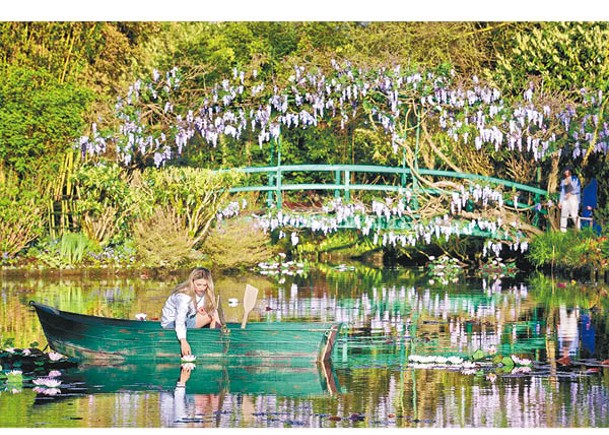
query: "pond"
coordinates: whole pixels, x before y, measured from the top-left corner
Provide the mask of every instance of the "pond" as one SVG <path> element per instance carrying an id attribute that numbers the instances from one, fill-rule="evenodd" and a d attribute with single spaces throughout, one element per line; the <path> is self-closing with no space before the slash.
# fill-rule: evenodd
<path id="1" fill-rule="evenodd" d="M 541 275 L 522 279 L 474 278 L 445 283 L 427 276 L 423 270 L 318 265 L 315 269 L 282 275 L 243 274 L 238 276 L 215 275 L 216 288 L 222 299 L 224 313 L 228 321 L 241 321 L 243 306 L 226 303 L 231 297 L 241 300 L 247 282 L 261 290 L 248 322 L 315 321 L 342 321 L 346 326 L 336 344 L 331 364 L 297 367 L 276 367 L 265 365 L 218 366 L 199 362 L 193 367 L 145 362 L 112 366 L 82 365 L 31 375 L 24 372 L 24 379 L 55 379 L 52 388 L 35 387 L 30 380 L 14 386 L 0 380 L 0 427 L 149 428 L 211 427 L 228 428 L 405 428 L 484 427 L 493 428 L 556 427 L 593 428 L 609 427 L 609 367 L 601 364 L 609 358 L 609 331 L 606 290 L 590 285 L 555 281 Z M 33 300 L 72 312 L 132 319 L 139 313 L 147 313 L 149 320 L 157 317 L 170 288 L 189 274 L 186 270 L 163 278 L 134 273 L 129 278 L 108 273 L 1 275 L 0 347 L 26 348 L 36 341 L 42 350 L 47 343 L 29 300 Z M 175 388 L 179 376 L 187 380 L 185 388 Z"/>

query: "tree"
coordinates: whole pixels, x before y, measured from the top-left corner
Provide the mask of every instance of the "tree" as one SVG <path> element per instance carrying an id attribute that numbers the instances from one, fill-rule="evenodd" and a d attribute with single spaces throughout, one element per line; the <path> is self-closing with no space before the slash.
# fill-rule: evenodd
<path id="1" fill-rule="evenodd" d="M 607 91 L 609 83 L 609 54 L 606 41 L 609 37 L 609 24 L 605 22 L 580 23 L 576 22 L 545 22 L 541 23 L 531 23 L 514 27 L 515 32 L 507 34 L 506 44 L 498 47 L 496 67 L 494 74 L 502 88 L 518 90 L 527 87 L 531 80 L 538 82 L 548 92 L 565 92 L 576 98 L 580 89 L 583 88 Z"/>
<path id="2" fill-rule="evenodd" d="M 60 82 L 46 71 L 11 65 L 5 69 L 5 73 L 0 79 L 0 156 L 5 162 L 7 169 L 13 169 L 23 176 L 37 170 L 41 161 L 60 160 L 63 152 L 73 147 L 76 140 L 85 126 L 85 113 L 92 99 L 91 92 L 84 88 Z"/>

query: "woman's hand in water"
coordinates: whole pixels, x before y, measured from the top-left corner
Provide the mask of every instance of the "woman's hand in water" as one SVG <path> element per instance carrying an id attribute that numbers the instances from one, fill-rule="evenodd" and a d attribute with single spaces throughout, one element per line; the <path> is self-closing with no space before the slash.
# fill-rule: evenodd
<path id="1" fill-rule="evenodd" d="M 186 338 L 180 340 L 181 352 L 182 356 L 191 355 L 191 349 L 190 345 L 186 339 Z"/>

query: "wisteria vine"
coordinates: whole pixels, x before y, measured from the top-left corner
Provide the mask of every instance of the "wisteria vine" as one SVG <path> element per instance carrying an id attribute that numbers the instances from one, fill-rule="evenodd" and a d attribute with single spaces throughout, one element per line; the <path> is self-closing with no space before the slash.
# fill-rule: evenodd
<path id="1" fill-rule="evenodd" d="M 116 116 L 120 124 L 117 131 L 108 130 L 103 135 L 96 124 L 92 126 L 91 135 L 82 137 L 78 143 L 83 152 L 94 154 L 105 153 L 110 143 L 114 144 L 118 158 L 127 166 L 137 156 L 154 155 L 154 164 L 159 166 L 182 152 L 197 135 L 214 148 L 222 135 L 238 141 L 255 137 L 260 146 L 281 136 L 283 129 L 318 127 L 323 120 L 336 120 L 342 129 L 349 123 L 368 124 L 370 120 L 385 133 L 394 151 L 405 145 L 404 119 L 410 110 L 440 133 L 477 149 L 504 150 L 522 153 L 540 162 L 551 152 L 570 152 L 573 159 L 581 158 L 587 151 L 607 153 L 609 126 L 600 117 L 603 92 L 592 93 L 582 90 L 582 102 L 555 109 L 545 102 L 542 94 L 532 86 L 524 91 L 520 100 L 510 103 L 504 100 L 499 89 L 483 85 L 473 76 L 469 88 L 456 83 L 455 72 L 423 71 L 398 66 L 373 70 L 355 67 L 349 61 L 343 64 L 333 61 L 330 71 L 295 66 L 286 86 L 282 87 L 265 83 L 255 70 L 248 73 L 234 69 L 233 74 L 210 88 L 200 107 L 179 111 L 175 108 L 174 93 L 181 86 L 180 72 L 175 68 L 163 75 L 156 70 L 148 80 L 138 80 L 116 104 Z M 151 116 L 153 105 L 157 107 L 155 116 Z M 162 117 L 162 129 L 156 125 Z"/>
<path id="2" fill-rule="evenodd" d="M 501 218 L 493 219 L 480 218 L 472 219 L 465 219 L 452 215 L 436 217 L 425 222 L 412 219 L 412 213 L 403 201 L 397 201 L 387 197 L 384 202 L 374 200 L 369 208 L 360 203 L 345 203 L 339 198 L 331 201 L 323 208 L 324 214 L 301 214 L 276 210 L 256 217 L 259 225 L 265 232 L 277 232 L 280 239 L 289 237 L 292 245 L 296 246 L 299 242 L 298 232 L 305 229 L 318 234 L 328 235 L 342 228 L 350 228 L 358 230 L 365 236 L 370 237 L 374 245 L 385 247 L 413 247 L 419 245 L 430 245 L 434 241 L 448 241 L 452 236 L 490 236 L 483 248 L 483 256 L 491 256 L 500 257 L 503 249 L 507 248 L 514 253 L 523 253 L 528 250 L 528 243 L 525 236 L 515 223 L 504 222 Z"/>
<path id="3" fill-rule="evenodd" d="M 176 93 L 182 83 L 180 71 L 176 68 L 164 74 L 154 70 L 150 78 L 139 80 L 129 88 L 126 97 L 119 98 L 115 108 L 119 129 L 101 129 L 93 123 L 90 136 L 83 136 L 78 143 L 83 153 L 97 155 L 106 153 L 112 144 L 115 155 L 125 166 L 147 157 L 158 167 L 177 156 L 198 137 L 214 148 L 222 137 L 230 138 L 235 145 L 255 139 L 260 146 L 280 138 L 284 129 L 321 128 L 331 123 L 343 129 L 349 124 L 375 130 L 386 135 L 388 145 L 395 152 L 409 145 L 409 130 L 414 124 L 425 125 L 432 135 L 442 135 L 453 141 L 489 153 L 504 151 L 541 163 L 550 155 L 578 160 L 590 153 L 607 153 L 609 141 L 609 125 L 601 118 L 604 96 L 602 92 L 581 91 L 581 100 L 575 104 L 550 104 L 542 92 L 532 85 L 522 92 L 521 98 L 506 100 L 499 89 L 483 84 L 475 77 L 468 81 L 458 77 L 454 72 L 440 69 L 423 71 L 398 65 L 390 68 L 367 69 L 333 61 L 329 70 L 296 66 L 284 87 L 266 82 L 255 71 L 247 72 L 234 69 L 232 75 L 211 87 L 197 108 L 178 108 Z M 279 229 L 281 236 L 287 236 L 282 227 L 305 228 L 326 234 L 348 224 L 384 246 L 403 246 L 480 231 L 495 235 L 485 246 L 484 255 L 498 254 L 505 245 L 516 251 L 525 251 L 527 246 L 524 236 L 504 222 L 478 219 L 469 221 L 439 216 L 430 222 L 411 225 L 408 229 L 379 229 L 377 223 L 380 218 L 397 222 L 410 212 L 401 201 L 391 205 L 376 201 L 368 208 L 354 204 L 335 204 L 323 216 L 274 213 L 259 218 L 261 226 L 269 231 Z M 478 185 L 452 193 L 451 216 L 459 215 L 469 200 L 501 208 L 504 204 L 504 193 Z M 296 231 L 290 237 L 295 246 L 299 239 Z M 236 213 L 235 209 L 226 210 L 228 214 Z"/>

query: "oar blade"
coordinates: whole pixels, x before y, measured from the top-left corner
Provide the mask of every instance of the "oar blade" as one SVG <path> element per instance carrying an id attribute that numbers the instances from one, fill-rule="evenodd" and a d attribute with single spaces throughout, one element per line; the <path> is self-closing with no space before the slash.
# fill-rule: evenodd
<path id="1" fill-rule="evenodd" d="M 242 329 L 246 327 L 248 315 L 255 306 L 258 294 L 258 289 L 247 283 L 244 295 L 244 314 L 241 326 Z"/>

